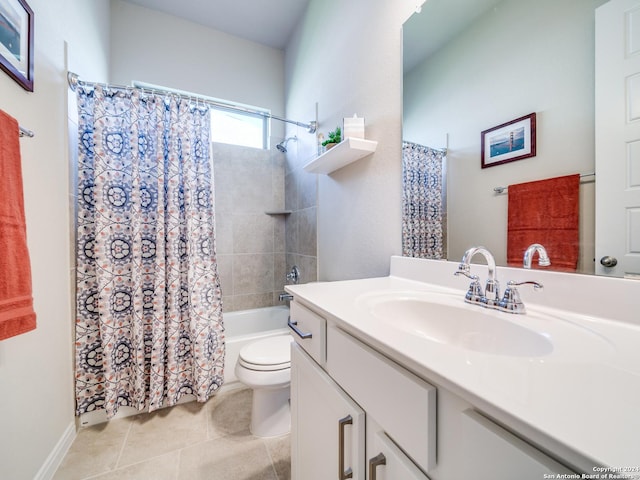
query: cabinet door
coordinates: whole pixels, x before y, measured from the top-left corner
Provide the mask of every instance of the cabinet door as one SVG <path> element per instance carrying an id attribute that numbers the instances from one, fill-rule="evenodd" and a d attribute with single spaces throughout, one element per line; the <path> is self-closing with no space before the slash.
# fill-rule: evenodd
<path id="1" fill-rule="evenodd" d="M 340 388 L 297 344 L 292 344 L 291 406 L 292 410 L 292 480 L 341 480 L 349 478 L 365 480 L 365 413 Z"/>
<path id="2" fill-rule="evenodd" d="M 537 480 L 544 478 L 561 478 L 558 474 L 566 474 L 568 479 L 573 472 L 480 414 L 471 410 L 466 410 L 462 415 L 462 439 L 461 446 L 464 457 L 462 464 L 463 472 L 462 478 L 472 478 L 476 480 L 510 480 L 514 479 Z"/>
<path id="3" fill-rule="evenodd" d="M 368 435 L 367 454 L 367 480 L 430 480 L 395 444 L 384 432 L 378 430 L 372 435 Z M 372 425 L 366 425 L 369 431 Z"/>

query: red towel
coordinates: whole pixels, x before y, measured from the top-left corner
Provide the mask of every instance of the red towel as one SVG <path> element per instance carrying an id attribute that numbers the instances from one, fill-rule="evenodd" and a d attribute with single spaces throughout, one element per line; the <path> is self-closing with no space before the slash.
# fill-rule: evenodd
<path id="1" fill-rule="evenodd" d="M 522 266 L 524 253 L 529 244 L 540 243 L 546 248 L 551 262 L 551 268 L 555 270 L 576 271 L 579 252 L 579 194 L 580 174 L 554 178 L 508 186 L 508 220 L 507 263 L 512 266 Z"/>
<path id="2" fill-rule="evenodd" d="M 26 226 L 24 208 L 18 122 L 0 109 L 0 340 L 27 332 L 36 328 L 36 315 L 33 308 L 30 260 L 26 240 Z"/>

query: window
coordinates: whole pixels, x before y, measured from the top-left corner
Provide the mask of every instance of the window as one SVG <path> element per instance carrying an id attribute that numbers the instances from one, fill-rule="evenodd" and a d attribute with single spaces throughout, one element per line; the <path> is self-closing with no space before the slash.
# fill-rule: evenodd
<path id="1" fill-rule="evenodd" d="M 267 117 L 256 114 L 228 109 L 216 106 L 211 106 L 211 141 L 263 149 L 268 149 L 268 121 Z"/>
<path id="2" fill-rule="evenodd" d="M 263 149 L 269 149 L 268 141 L 269 133 L 268 110 L 213 98 L 184 91 L 136 81 L 133 86 L 145 89 L 157 90 L 168 93 L 174 93 L 188 97 L 196 97 L 205 101 L 210 101 L 211 123 L 211 141 Z M 259 114 L 263 112 L 266 116 Z"/>

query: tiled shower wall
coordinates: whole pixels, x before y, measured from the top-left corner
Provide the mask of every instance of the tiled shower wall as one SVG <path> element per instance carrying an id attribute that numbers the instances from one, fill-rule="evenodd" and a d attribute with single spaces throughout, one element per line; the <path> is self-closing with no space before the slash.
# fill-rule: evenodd
<path id="1" fill-rule="evenodd" d="M 284 210 L 284 155 L 272 147 L 272 151 L 218 143 L 214 143 L 212 149 L 214 173 L 217 257 L 225 311 L 243 310 L 280 304 L 277 296 L 283 291 L 286 270 L 285 255 L 285 215 L 269 215 L 264 212 Z"/>
<path id="2" fill-rule="evenodd" d="M 308 173 L 303 170 L 303 166 L 316 157 L 316 146 L 315 141 L 311 141 L 308 133 L 304 132 L 298 134 L 300 141 L 293 143 L 289 143 L 285 167 L 285 209 L 292 212 L 286 219 L 286 243 L 285 247 L 287 269 L 296 264 L 300 270 L 300 283 L 312 282 L 317 280 L 317 175 Z"/>

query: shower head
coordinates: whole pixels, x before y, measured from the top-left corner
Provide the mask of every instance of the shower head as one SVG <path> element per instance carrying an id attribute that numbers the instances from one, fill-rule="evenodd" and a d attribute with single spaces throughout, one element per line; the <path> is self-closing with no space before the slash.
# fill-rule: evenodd
<path id="1" fill-rule="evenodd" d="M 293 136 L 286 139 L 276 145 L 276 147 L 280 152 L 285 153 L 287 152 L 286 144 L 291 140 L 297 141 L 297 136 Z"/>

